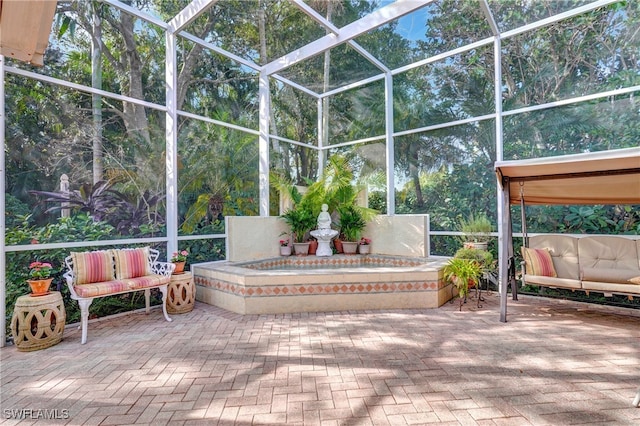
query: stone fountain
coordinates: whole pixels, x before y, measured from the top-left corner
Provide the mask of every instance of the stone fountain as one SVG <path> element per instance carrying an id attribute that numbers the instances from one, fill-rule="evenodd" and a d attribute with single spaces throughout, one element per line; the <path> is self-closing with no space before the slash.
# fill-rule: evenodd
<path id="1" fill-rule="evenodd" d="M 327 204 L 323 204 L 321 213 L 319 215 L 317 221 L 317 229 L 310 232 L 311 235 L 317 239 L 318 243 L 318 247 L 316 252 L 316 256 L 332 256 L 333 252 L 330 246 L 330 241 L 338 235 L 338 231 L 331 229 L 331 218 L 329 213 Z"/>

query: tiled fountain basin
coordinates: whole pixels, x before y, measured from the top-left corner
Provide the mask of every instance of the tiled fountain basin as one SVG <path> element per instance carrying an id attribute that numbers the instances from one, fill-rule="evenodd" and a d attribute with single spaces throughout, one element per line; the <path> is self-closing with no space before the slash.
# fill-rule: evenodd
<path id="1" fill-rule="evenodd" d="M 335 255 L 330 257 L 282 257 L 246 262 L 221 261 L 192 265 L 197 290 L 196 300 L 242 314 L 261 314 L 355 310 L 436 308 L 451 299 L 451 286 L 444 283 L 441 272 L 447 259 L 437 258 L 418 258 L 378 255 L 356 256 Z"/>

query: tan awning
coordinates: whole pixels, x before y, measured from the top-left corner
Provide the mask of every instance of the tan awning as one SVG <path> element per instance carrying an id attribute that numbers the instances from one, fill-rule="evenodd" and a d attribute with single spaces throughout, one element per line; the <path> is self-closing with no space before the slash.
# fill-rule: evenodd
<path id="1" fill-rule="evenodd" d="M 53 19 L 57 4 L 57 0 L 0 0 L 0 54 L 8 57 L 42 66 L 44 53 L 47 47 Z"/>
<path id="2" fill-rule="evenodd" d="M 563 205 L 580 204 L 640 204 L 640 148 L 630 148 L 592 153 L 560 156 L 526 160 L 495 162 L 495 168 L 501 183 L 505 182 L 508 176 L 511 204 L 520 204 L 521 190 L 526 204 L 559 204 Z"/>

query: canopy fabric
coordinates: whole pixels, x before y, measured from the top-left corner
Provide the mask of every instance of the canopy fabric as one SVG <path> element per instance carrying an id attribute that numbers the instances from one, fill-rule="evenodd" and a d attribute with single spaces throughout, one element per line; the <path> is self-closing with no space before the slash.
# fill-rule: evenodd
<path id="1" fill-rule="evenodd" d="M 640 147 L 591 153 L 541 158 L 527 160 L 499 161 L 495 163 L 495 169 L 502 186 L 509 182 L 509 204 L 520 204 L 522 197 L 527 205 L 536 204 L 559 204 L 563 205 L 580 204 L 640 204 Z"/>
<path id="2" fill-rule="evenodd" d="M 44 53 L 48 43 L 51 27 L 56 9 L 57 1 L 53 0 L 0 0 L 0 54 L 36 65 L 42 66 Z"/>

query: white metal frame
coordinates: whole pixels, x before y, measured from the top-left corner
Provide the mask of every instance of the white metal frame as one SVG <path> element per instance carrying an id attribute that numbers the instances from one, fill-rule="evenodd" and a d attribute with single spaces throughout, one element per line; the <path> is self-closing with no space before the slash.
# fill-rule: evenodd
<path id="1" fill-rule="evenodd" d="M 5 75 L 9 73 L 85 92 L 134 103 L 166 112 L 166 142 L 167 236 L 163 238 L 37 245 L 38 249 L 144 242 L 166 242 L 168 251 L 175 251 L 179 240 L 207 238 L 225 238 L 227 234 L 179 237 L 177 230 L 177 121 L 179 116 L 199 120 L 245 132 L 258 137 L 259 152 L 260 216 L 268 216 L 269 182 L 269 142 L 271 138 L 318 151 L 320 171 L 329 149 L 384 139 L 386 146 L 387 207 L 389 214 L 395 214 L 394 162 L 394 138 L 406 135 L 485 120 L 495 119 L 497 161 L 503 158 L 502 135 L 503 117 L 521 113 L 550 108 L 639 91 L 640 86 L 631 87 L 507 111 L 502 111 L 501 96 L 501 47 L 504 40 L 613 3 L 618 0 L 599 0 L 563 13 L 511 30 L 500 33 L 486 0 L 480 0 L 479 4 L 491 28 L 492 36 L 459 48 L 394 69 L 390 69 L 353 40 L 363 34 L 426 6 L 434 0 L 399 0 L 339 29 L 301 0 L 291 0 L 292 4 L 331 33 L 262 66 L 211 44 L 185 31 L 186 26 L 220 0 L 194 0 L 171 20 L 167 23 L 117 0 L 101 0 L 102 2 L 166 30 L 166 105 L 160 105 L 34 73 L 5 65 L 4 58 L 0 56 L 0 141 L 4 143 L 5 116 L 4 95 Z M 481 47 L 493 45 L 495 61 L 495 112 L 481 116 L 396 132 L 393 123 L 393 76 Z M 176 37 L 183 37 L 255 71 L 259 82 L 259 116 L 258 129 L 251 129 L 177 110 L 175 95 L 177 82 Z M 326 130 L 322 122 L 322 101 L 339 93 L 358 88 L 377 80 L 384 80 L 385 96 L 385 134 L 332 145 L 326 142 Z M 345 43 L 380 70 L 379 74 L 319 94 L 279 74 L 282 70 Z M 268 112 L 269 98 L 269 82 L 272 78 L 317 99 L 318 139 L 316 146 L 276 136 L 270 133 Z M 0 255 L 1 347 L 5 342 L 5 314 L 6 253 L 11 251 L 34 250 L 33 246 L 4 246 L 5 227 L 4 214 L 0 221 L 0 237 L 3 243 Z M 501 194 L 498 194 L 498 219 L 502 222 L 505 215 L 505 206 Z M 0 154 L 0 183 L 5 184 L 4 149 Z M 501 224 L 498 238 L 503 239 L 505 228 Z M 0 206 L 4 210 L 5 200 L 4 193 L 0 197 Z"/>

